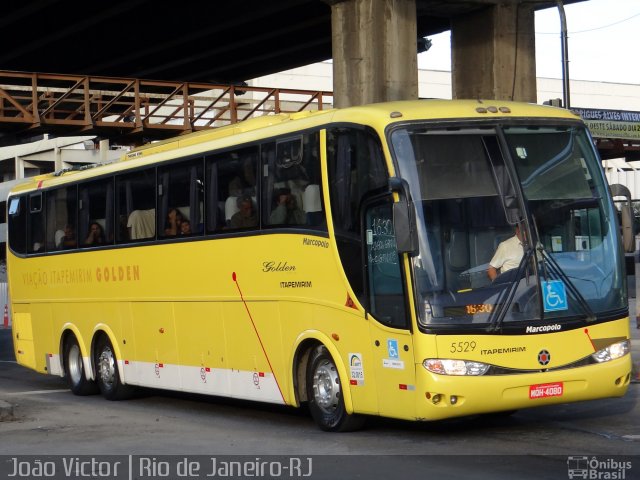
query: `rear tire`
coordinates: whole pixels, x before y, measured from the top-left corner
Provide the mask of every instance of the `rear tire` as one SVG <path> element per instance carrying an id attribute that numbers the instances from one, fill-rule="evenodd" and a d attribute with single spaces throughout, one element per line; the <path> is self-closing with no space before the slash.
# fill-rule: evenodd
<path id="1" fill-rule="evenodd" d="M 95 353 L 95 359 L 96 381 L 100 391 L 104 397 L 109 400 L 121 400 L 129 398 L 133 395 L 134 391 L 133 387 L 123 384 L 120 378 L 119 370 L 116 357 L 111 343 L 107 337 L 103 336 L 97 342 Z"/>
<path id="2" fill-rule="evenodd" d="M 308 365 L 307 374 L 307 388 L 308 404 L 311 415 L 320 428 L 325 431 L 336 432 L 344 432 L 360 429 L 364 424 L 364 417 L 346 413 L 339 375 L 334 361 L 325 346 L 319 346 L 312 351 Z"/>
<path id="3" fill-rule="evenodd" d="M 66 381 L 70 389 L 74 395 L 83 396 L 99 393 L 98 387 L 95 381 L 88 380 L 85 374 L 84 362 L 78 342 L 75 336 L 71 335 L 64 343 L 63 357 Z"/>

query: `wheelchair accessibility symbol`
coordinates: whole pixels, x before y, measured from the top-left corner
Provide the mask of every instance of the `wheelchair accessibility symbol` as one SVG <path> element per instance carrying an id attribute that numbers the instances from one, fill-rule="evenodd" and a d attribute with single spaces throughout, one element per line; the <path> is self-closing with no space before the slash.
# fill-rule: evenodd
<path id="1" fill-rule="evenodd" d="M 388 339 L 387 342 L 388 351 L 388 355 L 390 359 L 399 359 L 398 344 L 397 340 L 393 339 Z"/>
<path id="2" fill-rule="evenodd" d="M 551 281 L 545 281 L 541 282 L 543 297 L 544 311 L 547 312 L 567 310 L 568 308 L 566 292 L 564 283 L 559 280 L 553 280 Z"/>

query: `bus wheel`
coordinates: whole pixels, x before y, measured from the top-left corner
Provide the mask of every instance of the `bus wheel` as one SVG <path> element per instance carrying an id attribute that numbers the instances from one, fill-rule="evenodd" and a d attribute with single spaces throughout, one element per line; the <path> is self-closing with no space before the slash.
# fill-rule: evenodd
<path id="1" fill-rule="evenodd" d="M 87 379 L 85 372 L 83 359 L 79 345 L 75 336 L 71 336 L 65 341 L 64 348 L 64 356 L 63 358 L 65 370 L 65 376 L 70 389 L 74 395 L 84 396 L 98 393 L 98 388 L 95 382 Z"/>
<path id="2" fill-rule="evenodd" d="M 325 431 L 340 432 L 355 430 L 361 428 L 364 423 L 364 418 L 356 415 L 349 415 L 346 411 L 343 398 L 339 375 L 334 361 L 325 346 L 319 346 L 312 352 L 307 371 L 308 404 L 312 417 L 321 429 Z"/>
<path id="3" fill-rule="evenodd" d="M 132 387 L 122 384 L 120 377 L 116 358 L 111 343 L 108 338 L 103 336 L 98 341 L 95 352 L 95 363 L 97 383 L 102 394 L 107 400 L 119 400 L 127 398 L 131 396 L 133 392 Z"/>

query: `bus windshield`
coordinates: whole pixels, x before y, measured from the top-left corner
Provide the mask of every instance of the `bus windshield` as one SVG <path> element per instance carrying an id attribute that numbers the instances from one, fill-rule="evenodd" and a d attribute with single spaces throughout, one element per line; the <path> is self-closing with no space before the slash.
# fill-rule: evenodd
<path id="1" fill-rule="evenodd" d="M 625 309 L 626 288 L 623 276 L 623 261 L 616 232 L 617 223 L 606 183 L 588 134 L 581 125 L 537 126 L 492 126 L 484 128 L 446 128 L 412 124 L 395 128 L 390 135 L 393 151 L 401 176 L 408 181 L 416 209 L 419 249 L 412 262 L 420 324 L 431 327 L 514 327 L 535 321 L 560 322 L 579 319 L 588 322 Z"/>

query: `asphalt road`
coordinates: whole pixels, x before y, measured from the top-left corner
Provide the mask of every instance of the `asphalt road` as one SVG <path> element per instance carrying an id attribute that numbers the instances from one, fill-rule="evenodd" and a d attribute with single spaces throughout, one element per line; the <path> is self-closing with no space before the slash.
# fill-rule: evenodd
<path id="1" fill-rule="evenodd" d="M 599 460 L 622 459 L 633 463 L 634 468 L 625 472 L 625 479 L 640 477 L 640 384 L 634 382 L 624 398 L 538 408 L 517 412 L 510 416 L 486 416 L 431 423 L 412 423 L 372 418 L 365 430 L 344 434 L 328 434 L 318 430 L 306 412 L 287 408 L 194 395 L 147 391 L 135 399 L 111 403 L 98 396 L 76 397 L 67 390 L 64 379 L 38 374 L 19 366 L 13 361 L 10 331 L 0 329 L 0 399 L 14 405 L 14 420 L 0 422 L 0 453 L 9 457 L 0 457 L 0 478 L 6 475 L 12 459 L 32 455 L 119 455 L 126 460 L 141 460 L 136 455 L 159 459 L 164 455 L 182 455 L 208 466 L 211 456 L 242 455 L 250 461 L 277 455 L 286 459 L 311 457 L 313 472 L 309 478 L 388 478 L 401 475 L 403 479 L 456 478 L 498 479 L 503 478 L 567 478 L 568 460 L 580 456 Z M 178 478 L 174 477 L 141 475 L 150 471 L 136 472 L 131 478 Z M 167 461 L 173 465 L 182 457 L 173 457 Z M 208 478 L 202 475 L 187 478 Z"/>

